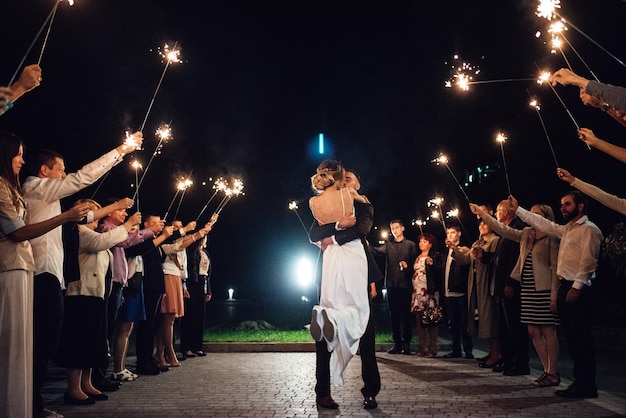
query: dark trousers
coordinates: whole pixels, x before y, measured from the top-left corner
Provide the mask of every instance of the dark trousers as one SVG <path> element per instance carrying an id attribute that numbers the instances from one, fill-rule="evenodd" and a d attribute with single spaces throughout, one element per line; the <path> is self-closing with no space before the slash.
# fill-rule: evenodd
<path id="1" fill-rule="evenodd" d="M 390 314 L 392 333 L 394 344 L 397 348 L 410 349 L 410 344 L 412 337 L 412 322 L 414 316 L 411 311 L 411 303 L 412 289 L 408 288 L 392 287 L 387 288 L 387 297 Z"/>
<path id="2" fill-rule="evenodd" d="M 529 362 L 529 355 L 528 351 L 529 339 L 527 325 L 521 323 L 521 288 L 519 285 L 514 288 L 514 296 L 509 298 L 503 297 L 497 297 L 497 302 L 499 311 L 499 326 L 500 340 L 503 358 L 505 363 L 513 363 L 519 367 L 527 367 Z"/>
<path id="3" fill-rule="evenodd" d="M 557 308 L 563 333 L 573 361 L 574 385 L 582 390 L 595 389 L 596 364 L 594 338 L 591 331 L 594 296 L 592 288 L 585 286 L 580 292 L 580 299 L 576 302 L 566 302 L 566 296 L 571 287 L 573 282 L 561 279 L 557 302 Z"/>
<path id="4" fill-rule="evenodd" d="M 461 355 L 461 341 L 462 343 L 464 352 L 467 354 L 472 352 L 473 348 L 473 343 L 468 331 L 468 308 L 467 295 L 462 296 L 446 297 L 443 298 L 444 304 L 444 311 L 448 321 L 448 328 L 452 341 L 452 352 Z"/>
<path id="5" fill-rule="evenodd" d="M 137 359 L 137 365 L 147 366 L 152 364 L 154 348 L 154 341 L 156 333 L 159 315 L 161 311 L 161 302 L 163 294 L 162 292 L 144 288 L 144 302 L 146 319 L 137 323 L 135 347 Z"/>
<path id="6" fill-rule="evenodd" d="M 184 353 L 189 350 L 194 351 L 201 351 L 203 347 L 204 321 L 206 309 L 206 296 L 204 292 L 204 280 L 200 279 L 197 283 L 187 279 L 187 286 L 190 296 L 184 300 L 185 315 L 181 320 L 181 352 Z"/>
<path id="7" fill-rule="evenodd" d="M 63 317 L 64 299 L 59 280 L 53 275 L 49 273 L 42 273 L 34 277 L 34 300 L 33 323 L 34 330 L 33 337 L 33 413 L 35 417 L 41 416 L 43 409 L 43 402 L 41 391 L 47 372 L 48 363 L 55 353 L 59 342 Z"/>
<path id="8" fill-rule="evenodd" d="M 381 387 L 381 381 L 376 359 L 375 344 L 375 329 L 371 313 L 365 332 L 361 338 L 360 343 L 360 354 L 362 365 L 362 378 L 364 382 L 364 386 L 361 390 L 362 396 L 377 396 Z M 330 378 L 330 362 L 331 352 L 328 351 L 328 347 L 326 342 L 323 338 L 322 341 L 316 342 L 316 378 L 315 393 L 318 398 L 322 398 L 331 395 L 330 389 L 331 385 Z"/>
<path id="9" fill-rule="evenodd" d="M 111 292 L 108 299 L 107 308 L 107 339 L 111 348 L 115 340 L 115 330 L 117 323 L 117 319 L 123 300 L 123 285 L 118 282 L 113 282 Z"/>

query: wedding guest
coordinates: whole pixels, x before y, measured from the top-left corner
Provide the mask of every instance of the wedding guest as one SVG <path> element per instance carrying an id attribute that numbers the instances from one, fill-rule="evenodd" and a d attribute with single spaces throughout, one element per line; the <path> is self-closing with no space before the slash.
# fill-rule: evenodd
<path id="1" fill-rule="evenodd" d="M 401 220 L 396 219 L 391 221 L 389 225 L 393 236 L 393 240 L 388 240 L 381 246 L 372 248 L 373 255 L 384 256 L 386 261 L 385 274 L 385 286 L 387 290 L 387 297 L 394 345 L 387 353 L 411 355 L 410 345 L 412 337 L 413 317 L 411 310 L 412 287 L 411 280 L 413 273 L 413 266 L 412 262 L 418 254 L 416 244 L 404 236 L 405 227 Z"/>
<path id="2" fill-rule="evenodd" d="M 469 263 L 468 284 L 468 295 L 469 307 L 468 314 L 471 318 L 468 322 L 469 328 L 477 337 L 488 340 L 489 356 L 480 362 L 479 366 L 483 368 L 492 368 L 499 364 L 502 360 L 501 346 L 499 336 L 498 315 L 492 274 L 493 266 L 493 258 L 484 255 L 495 253 L 500 239 L 492 230 L 487 222 L 481 221 L 479 225 L 479 239 L 472 244 L 471 251 L 466 253 L 460 252 L 456 257 L 463 263 Z M 476 311 L 478 315 L 478 324 L 475 326 L 474 315 Z"/>
<path id="3" fill-rule="evenodd" d="M 143 300 L 143 295 L 140 288 L 128 285 L 129 273 L 129 267 L 125 249 L 152 239 L 160 230 L 145 228 L 138 231 L 134 230 L 129 234 L 128 238 L 116 244 L 110 249 L 113 255 L 112 270 L 112 288 L 107 307 L 107 336 L 110 346 L 114 347 L 113 358 L 114 362 L 112 378 L 118 381 L 134 381 L 138 376 L 126 368 L 126 358 L 129 338 L 135 321 L 145 319 Z M 128 216 L 125 208 L 112 211 L 103 218 L 97 228 L 97 232 L 106 232 L 123 224 Z M 113 197 L 110 201 L 117 201 Z"/>
<path id="4" fill-rule="evenodd" d="M 185 357 L 205 356 L 203 349 L 204 322 L 206 310 L 206 303 L 211 300 L 210 274 L 211 268 L 211 263 L 207 248 L 208 235 L 197 241 L 187 248 L 188 270 L 188 276 L 186 282 L 189 297 L 184 300 L 184 306 L 185 314 L 181 321 L 181 351 Z M 219 217 L 215 213 L 207 224 L 209 233 L 213 226 Z"/>
<path id="5" fill-rule="evenodd" d="M 128 232 L 140 223 L 141 215 L 137 213 L 127 219 L 122 225 L 103 233 L 95 232 L 99 219 L 109 212 L 130 207 L 134 202 L 130 199 L 122 199 L 104 208 L 91 199 L 81 199 L 76 204 L 87 203 L 93 214 L 85 225 L 73 224 L 71 229 L 75 231 L 79 247 L 76 257 L 79 265 L 78 277 L 70 281 L 66 270 L 67 287 L 64 305 L 65 310 L 59 345 L 53 360 L 61 367 L 66 367 L 68 385 L 64 397 L 65 404 L 82 405 L 94 404 L 96 400 L 105 400 L 109 397 L 92 385 L 92 368 L 99 366 L 102 356 L 106 354 L 105 307 L 104 303 L 105 287 L 105 276 L 110 273 L 110 262 L 113 254 L 107 249 L 128 238 Z M 66 254 L 66 261 L 72 256 Z M 67 240 L 63 239 L 67 249 Z"/>
<path id="6" fill-rule="evenodd" d="M 29 240 L 42 235 L 65 223 L 79 221 L 90 211 L 87 205 L 77 205 L 67 211 L 41 221 L 25 224 L 27 206 L 21 192 L 19 173 L 24 163 L 23 155 L 24 149 L 22 141 L 14 135 L 0 131 L 0 254 L 0 304 L 2 311 L 0 318 L 0 393 L 0 403 L 7 418 L 20 418 L 33 416 L 33 303 L 33 275 L 36 268 Z M 42 415 L 40 411 L 36 416 Z"/>
<path id="7" fill-rule="evenodd" d="M 212 225 L 207 224 L 201 229 L 190 235 L 186 235 L 171 244 L 165 244 L 161 246 L 165 257 L 163 264 L 165 291 L 161 304 L 161 332 L 157 337 L 156 362 L 166 367 L 179 367 L 180 363 L 177 358 L 173 345 L 173 330 L 175 318 L 184 317 L 184 294 L 187 290 L 183 283 L 183 277 L 186 277 L 186 254 L 183 256 L 187 247 L 207 235 Z M 172 224 L 174 231 L 183 229 L 182 221 L 174 221 Z M 184 228 L 190 231 L 195 229 L 196 222 L 192 221 Z"/>
<path id="8" fill-rule="evenodd" d="M 531 383 L 538 387 L 557 386 L 561 383 L 558 371 L 559 345 L 556 329 L 558 318 L 556 314 L 556 304 L 559 281 L 557 274 L 558 239 L 532 227 L 527 227 L 522 230 L 511 228 L 492 218 L 476 205 L 470 204 L 471 211 L 478 216 L 503 238 L 510 239 L 520 243 L 520 254 L 516 264 L 511 273 L 511 278 L 521 282 L 521 309 L 520 322 L 528 326 L 528 332 L 543 366 L 544 372 L 540 377 Z M 554 215 L 552 210 L 548 205 L 536 204 L 531 207 L 531 212 L 538 214 L 554 222 Z"/>
<path id="9" fill-rule="evenodd" d="M 440 292 L 443 287 L 440 278 L 440 272 L 434 260 L 439 258 L 439 254 L 436 251 L 436 239 L 434 235 L 426 233 L 420 236 L 418 240 L 418 245 L 421 252 L 415 260 L 413 267 L 414 273 L 412 279 L 412 283 L 413 291 L 412 296 L 411 311 L 415 313 L 419 344 L 417 354 L 424 357 L 433 358 L 437 356 L 437 346 L 438 324 L 424 324 L 422 320 L 424 312 L 433 298 L 439 304 Z"/>

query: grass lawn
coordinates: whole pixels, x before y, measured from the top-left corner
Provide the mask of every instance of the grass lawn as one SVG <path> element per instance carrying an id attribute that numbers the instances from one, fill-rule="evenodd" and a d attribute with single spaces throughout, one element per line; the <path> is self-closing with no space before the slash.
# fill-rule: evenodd
<path id="1" fill-rule="evenodd" d="M 272 330 L 268 330 L 254 331 L 250 330 L 242 331 L 223 329 L 225 330 L 213 330 L 205 332 L 204 337 L 205 342 L 223 343 L 230 342 L 253 342 L 276 343 L 304 343 L 313 341 L 308 330 L 292 330 L 288 331 Z M 376 343 L 388 343 L 392 342 L 391 333 L 380 333 L 376 335 Z"/>

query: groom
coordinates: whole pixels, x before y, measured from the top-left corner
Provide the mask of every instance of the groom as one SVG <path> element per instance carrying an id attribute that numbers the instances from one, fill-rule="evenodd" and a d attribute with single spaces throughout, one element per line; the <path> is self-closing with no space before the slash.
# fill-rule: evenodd
<path id="1" fill-rule="evenodd" d="M 373 225 L 373 206 L 369 203 L 361 203 L 355 200 L 354 204 L 356 217 L 352 216 L 342 219 L 337 225 L 333 224 L 319 225 L 314 221 L 310 231 L 310 239 L 314 242 L 321 242 L 321 248 L 323 252 L 329 245 L 341 245 L 359 238 L 363 243 L 368 263 L 368 276 L 370 300 L 376 296 L 376 289 L 375 282 L 384 278 L 370 252 L 369 245 L 365 238 Z M 381 386 L 375 351 L 375 331 L 370 308 L 370 317 L 365 332 L 360 341 L 360 354 L 362 365 L 362 377 L 365 385 L 361 390 L 364 397 L 363 405 L 364 409 L 373 409 L 377 407 L 376 396 L 379 392 Z M 326 342 L 323 338 L 321 341 L 316 341 L 316 402 L 319 407 L 336 410 L 339 406 L 330 395 L 330 355 Z M 358 175 L 354 172 L 346 169 L 345 174 L 344 186 L 353 188 L 358 191 L 361 187 Z M 337 230 L 336 226 L 345 229 Z"/>

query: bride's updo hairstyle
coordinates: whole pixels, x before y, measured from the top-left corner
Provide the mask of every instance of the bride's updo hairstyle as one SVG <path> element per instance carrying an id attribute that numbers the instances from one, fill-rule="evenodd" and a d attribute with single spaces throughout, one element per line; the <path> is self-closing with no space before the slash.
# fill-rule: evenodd
<path id="1" fill-rule="evenodd" d="M 335 160 L 323 160 L 316 169 L 316 174 L 311 177 L 311 182 L 313 190 L 319 193 L 338 182 L 342 181 L 344 174 L 344 169 L 340 162 Z"/>

